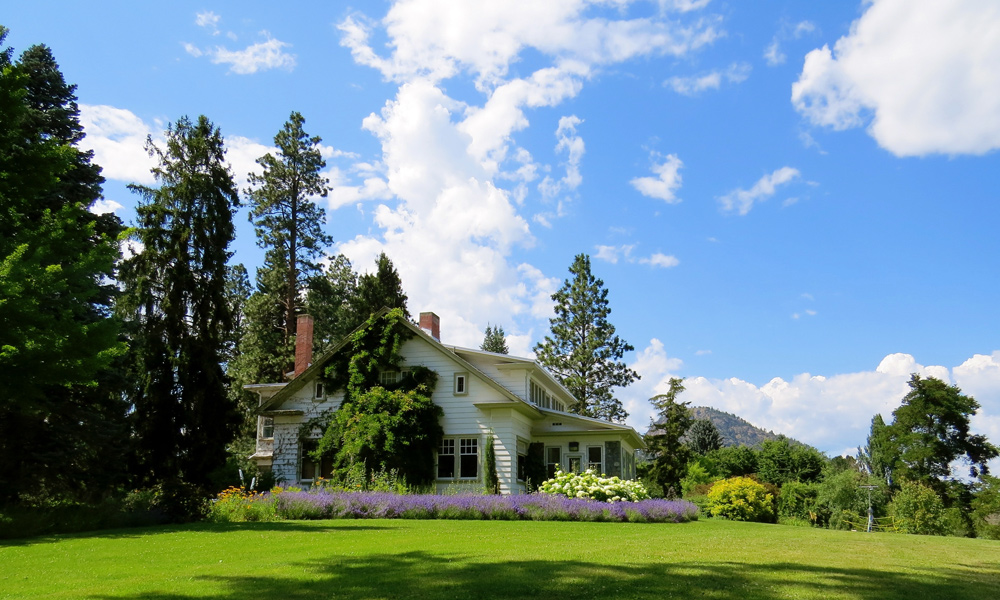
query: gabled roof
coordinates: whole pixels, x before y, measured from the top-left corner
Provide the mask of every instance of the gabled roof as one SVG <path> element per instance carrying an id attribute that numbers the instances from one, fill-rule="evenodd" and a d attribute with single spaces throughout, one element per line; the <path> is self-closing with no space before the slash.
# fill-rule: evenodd
<path id="1" fill-rule="evenodd" d="M 644 446 L 640 435 L 630 426 L 574 414 L 541 408 L 520 397 L 465 358 L 460 354 L 472 354 L 496 358 L 502 363 L 526 369 L 539 374 L 566 399 L 573 399 L 572 394 L 542 366 L 533 359 L 519 357 L 454 346 L 446 346 L 412 322 L 404 319 L 400 321 L 415 335 L 472 373 L 498 392 L 506 402 L 499 404 L 507 404 L 529 414 L 536 419 L 542 419 L 553 415 L 591 423 L 596 426 L 590 431 L 603 430 L 619 430 L 633 438 L 640 446 Z M 354 333 L 365 325 L 362 324 L 343 338 L 332 348 L 319 357 L 304 371 L 285 384 L 256 384 L 245 388 L 283 386 L 277 393 L 262 402 L 259 411 L 272 411 L 290 398 L 310 381 L 321 374 L 327 363 L 348 344 Z M 380 317 L 390 309 L 382 308 L 375 316 Z M 477 403 L 477 405 L 487 405 L 490 403 Z"/>

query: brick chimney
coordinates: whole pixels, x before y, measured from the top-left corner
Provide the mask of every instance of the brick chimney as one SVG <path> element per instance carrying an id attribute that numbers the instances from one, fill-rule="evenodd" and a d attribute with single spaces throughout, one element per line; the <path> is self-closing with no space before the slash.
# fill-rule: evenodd
<path id="1" fill-rule="evenodd" d="M 419 327 L 433 337 L 435 340 L 440 341 L 440 318 L 434 312 L 421 312 L 419 318 Z"/>
<path id="2" fill-rule="evenodd" d="M 298 376 L 308 368 L 312 360 L 313 348 L 313 334 L 314 320 L 312 316 L 307 314 L 301 314 L 297 316 L 297 326 L 295 348 L 295 360 L 294 375 Z"/>

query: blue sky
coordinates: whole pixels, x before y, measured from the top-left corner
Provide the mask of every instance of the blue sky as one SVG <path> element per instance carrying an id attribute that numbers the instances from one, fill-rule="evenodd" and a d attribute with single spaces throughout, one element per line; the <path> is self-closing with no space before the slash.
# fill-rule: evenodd
<path id="1" fill-rule="evenodd" d="M 137 199 L 124 188 L 128 182 L 150 183 L 143 141 L 183 115 L 207 114 L 226 136 L 232 167 L 241 185 L 292 110 L 304 114 L 307 132 L 323 137 L 331 186 L 327 230 L 358 270 L 368 270 L 383 249 L 399 268 L 414 313 L 430 309 L 441 315 L 444 342 L 476 347 L 488 322 L 504 326 L 513 352 L 525 354 L 546 334 L 553 293 L 576 254 L 586 252 L 610 293 L 613 324 L 637 350 L 626 358 L 644 379 L 619 393 L 640 431 L 649 421 L 648 397 L 663 390 L 670 375 L 687 378 L 686 400 L 727 410 L 838 455 L 863 442 L 873 413 L 888 415 L 900 402 L 910 372 L 944 377 L 984 405 L 974 428 L 1000 443 L 1000 313 L 998 309 L 1000 93 L 999 5 L 992 1 L 734 2 L 715 0 L 504 2 L 410 0 L 396 3 L 118 2 L 20 2 L 4 8 L 9 44 L 19 52 L 36 42 L 50 45 L 68 81 L 76 83 L 89 146 L 105 170 L 107 207 L 131 221 Z M 240 215 L 235 257 L 252 271 L 262 258 L 244 212 Z"/>

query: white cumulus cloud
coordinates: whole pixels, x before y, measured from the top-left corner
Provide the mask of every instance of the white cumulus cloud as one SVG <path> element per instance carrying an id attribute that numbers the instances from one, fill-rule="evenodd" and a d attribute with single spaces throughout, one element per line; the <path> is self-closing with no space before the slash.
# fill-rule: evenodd
<path id="1" fill-rule="evenodd" d="M 159 138 L 159 131 L 154 135 L 154 129 L 131 111 L 106 105 L 92 105 L 80 104 L 80 121 L 84 128 L 86 135 L 79 145 L 94 152 L 94 162 L 102 166 L 102 173 L 105 178 L 132 183 L 150 184 L 155 182 L 150 170 L 156 163 L 144 149 L 148 135 Z"/>
<path id="2" fill-rule="evenodd" d="M 681 186 L 682 178 L 679 172 L 683 164 L 676 154 L 671 154 L 666 156 L 662 162 L 653 164 L 652 171 L 657 177 L 638 177 L 631 180 L 630 184 L 638 191 L 645 196 L 662 200 L 670 204 L 680 203 L 680 199 L 676 197 L 676 192 Z"/>
<path id="3" fill-rule="evenodd" d="M 667 255 L 660 253 L 655 253 L 648 257 L 639 259 L 639 263 L 661 268 L 670 268 L 679 265 L 680 261 L 675 257 L 671 255 Z"/>
<path id="4" fill-rule="evenodd" d="M 689 377 L 684 380 L 686 391 L 679 397 L 693 406 L 710 406 L 742 417 L 757 426 L 793 437 L 827 452 L 835 454 L 865 444 L 873 415 L 880 414 L 888 422 L 910 388 L 907 384 L 912 373 L 956 383 L 966 394 L 974 396 L 981 405 L 980 412 L 972 419 L 973 431 L 987 435 L 993 442 L 1000 440 L 1000 350 L 988 355 L 976 355 L 954 368 L 920 365 L 912 355 L 900 353 L 887 355 L 874 370 L 825 376 L 802 373 L 787 380 L 777 377 L 760 386 L 737 378 L 719 379 Z M 655 413 L 647 398 L 665 390 L 670 377 L 681 375 L 681 361 L 668 361 L 661 342 L 653 340 L 630 366 L 642 374 L 643 380 L 617 393 L 631 413 L 628 423 L 642 432 Z"/>
<path id="5" fill-rule="evenodd" d="M 898 156 L 919 156 L 929 154 L 981 154 L 1000 147 L 1000 56 L 1000 4 L 991 0 L 968 0 L 949 2 L 934 0 L 871 0 L 848 34 L 836 41 L 832 49 L 826 45 L 807 53 L 799 79 L 792 85 L 792 105 L 813 124 L 840 130 L 867 125 L 868 132 L 880 146 Z"/>

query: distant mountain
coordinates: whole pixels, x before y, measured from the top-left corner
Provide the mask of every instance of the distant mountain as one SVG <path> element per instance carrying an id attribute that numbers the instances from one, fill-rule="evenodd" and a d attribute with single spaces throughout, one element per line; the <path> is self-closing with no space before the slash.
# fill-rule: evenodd
<path id="1" fill-rule="evenodd" d="M 709 407 L 698 406 L 700 407 L 688 407 L 694 419 L 706 419 L 711 421 L 719 431 L 723 439 L 723 446 L 735 446 L 742 445 L 759 447 L 765 440 L 774 440 L 784 437 L 793 445 L 806 445 L 798 441 L 755 426 L 738 416 Z"/>

